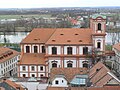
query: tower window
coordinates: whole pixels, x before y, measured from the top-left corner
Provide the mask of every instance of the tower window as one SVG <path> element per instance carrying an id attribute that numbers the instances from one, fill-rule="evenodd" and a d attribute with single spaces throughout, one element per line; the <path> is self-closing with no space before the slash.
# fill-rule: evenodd
<path id="1" fill-rule="evenodd" d="M 68 67 L 72 67 L 72 63 L 68 63 L 67 66 Z"/>
<path id="2" fill-rule="evenodd" d="M 37 46 L 34 46 L 34 53 L 37 53 L 38 51 L 38 50 Z"/>
<path id="3" fill-rule="evenodd" d="M 26 53 L 30 53 L 30 46 L 26 46 Z"/>
<path id="4" fill-rule="evenodd" d="M 83 47 L 83 55 L 88 54 L 88 47 Z"/>
<path id="5" fill-rule="evenodd" d="M 58 64 L 54 63 L 52 65 L 53 69 L 55 67 L 57 67 L 57 65 Z"/>
<path id="6" fill-rule="evenodd" d="M 42 53 L 45 53 L 45 46 L 42 46 Z"/>
<path id="7" fill-rule="evenodd" d="M 72 54 L 72 47 L 67 47 L 67 54 L 70 55 Z"/>
<path id="8" fill-rule="evenodd" d="M 57 54 L 57 48 L 56 47 L 52 47 L 52 54 Z"/>
<path id="9" fill-rule="evenodd" d="M 101 23 L 98 23 L 98 30 L 101 30 Z"/>
<path id="10" fill-rule="evenodd" d="M 97 48 L 101 48 L 101 42 L 97 42 Z"/>

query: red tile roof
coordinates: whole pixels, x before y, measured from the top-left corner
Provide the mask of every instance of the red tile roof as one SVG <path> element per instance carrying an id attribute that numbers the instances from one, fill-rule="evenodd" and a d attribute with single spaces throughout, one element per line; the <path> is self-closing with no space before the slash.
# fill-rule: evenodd
<path id="1" fill-rule="evenodd" d="M 50 37 L 53 33 L 54 33 L 55 29 L 45 28 L 35 28 L 37 29 L 33 29 L 29 35 L 24 39 L 23 39 L 21 43 L 45 43 Z"/>
<path id="2" fill-rule="evenodd" d="M 0 63 L 8 60 L 16 56 L 17 55 L 21 54 L 20 53 L 12 49 L 10 49 L 6 47 L 0 47 Z"/>
<path id="3" fill-rule="evenodd" d="M 82 28 L 84 29 L 72 28 L 63 28 L 65 29 L 62 28 L 60 29 L 56 29 L 56 30 L 50 38 L 46 43 L 47 44 L 92 44 L 92 30 L 87 28 L 87 29 Z"/>
<path id="4" fill-rule="evenodd" d="M 44 54 L 40 54 L 36 53 L 32 54 L 34 53 L 25 53 L 27 54 L 23 54 L 22 58 L 20 60 L 19 64 L 23 65 L 21 64 L 25 65 L 23 64 L 27 65 L 28 63 L 30 66 L 30 64 L 34 65 L 35 64 L 39 65 L 40 64 L 45 65 L 45 61 Z"/>
<path id="5" fill-rule="evenodd" d="M 50 78 L 52 81 L 53 77 L 54 79 L 56 75 L 64 75 L 68 81 L 71 81 L 74 77 L 76 75 L 83 74 L 87 74 L 88 72 L 89 71 L 85 68 L 53 68 L 51 69 Z"/>
<path id="6" fill-rule="evenodd" d="M 105 85 L 108 85 L 106 84 L 110 82 L 109 81 L 113 79 L 117 81 L 118 83 L 119 84 L 120 84 L 119 80 L 115 77 L 115 75 L 111 73 L 109 69 L 101 62 L 98 62 L 96 65 L 91 68 L 89 73 L 90 81 L 91 83 L 92 81 L 92 85 L 95 86 L 101 87 Z"/>
<path id="7" fill-rule="evenodd" d="M 20 90 L 24 90 L 24 89 L 21 85 L 17 84 L 16 83 L 9 80 L 4 80 L 2 81 L 6 83 L 15 89 L 18 90 L 16 89 L 20 88 Z"/>
<path id="8" fill-rule="evenodd" d="M 39 43 L 54 44 L 92 44 L 92 30 L 88 28 L 80 28 L 82 29 L 74 28 L 59 28 L 55 29 L 51 28 L 43 28 L 45 29 L 41 28 L 36 28 L 38 29 L 33 29 L 31 33 L 23 40 L 22 40 L 21 44 L 28 43 Z"/>
<path id="9" fill-rule="evenodd" d="M 103 87 L 68 87 L 66 88 L 71 88 L 69 89 L 65 89 L 67 90 L 120 90 L 120 86 L 105 86 Z M 47 90 L 66 90 L 64 89 L 67 87 L 51 87 L 47 87 Z"/>

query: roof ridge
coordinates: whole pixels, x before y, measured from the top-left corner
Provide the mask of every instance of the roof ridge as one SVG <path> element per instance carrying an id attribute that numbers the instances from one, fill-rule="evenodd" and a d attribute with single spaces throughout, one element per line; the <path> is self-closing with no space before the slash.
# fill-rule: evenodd
<path id="1" fill-rule="evenodd" d="M 55 30 L 50 36 L 46 42 L 45 41 L 45 45 L 47 42 L 52 36 L 56 31 L 58 29 L 54 28 Z"/>

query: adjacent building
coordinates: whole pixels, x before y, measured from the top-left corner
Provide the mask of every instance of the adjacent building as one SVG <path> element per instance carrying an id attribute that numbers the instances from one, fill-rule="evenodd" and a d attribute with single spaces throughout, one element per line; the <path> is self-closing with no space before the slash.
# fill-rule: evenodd
<path id="1" fill-rule="evenodd" d="M 6 47 L 0 47 L 0 78 L 3 77 L 10 77 L 15 75 L 16 73 L 17 75 L 17 65 L 19 60 L 20 54 L 20 53 L 14 50 L 10 49 Z"/>
<path id="2" fill-rule="evenodd" d="M 80 29 L 74 28 L 43 28 L 45 29 L 41 28 L 33 29 L 31 33 L 24 39 L 22 41 L 20 44 L 21 48 L 21 57 L 20 61 L 18 65 L 18 77 L 49 77 L 49 75 L 51 71 L 52 68 L 81 68 L 85 67 L 88 68 L 92 66 L 93 62 L 92 55 L 96 53 L 93 53 L 94 49 L 95 50 L 102 52 L 106 51 L 105 50 L 105 39 L 106 21 L 106 17 L 102 15 L 93 15 L 90 19 L 90 28 L 78 28 Z"/>
<path id="3" fill-rule="evenodd" d="M 113 50 L 115 53 L 115 58 L 114 65 L 114 69 L 119 75 L 118 76 L 119 78 L 120 72 L 120 43 L 116 43 L 118 44 L 113 45 Z"/>

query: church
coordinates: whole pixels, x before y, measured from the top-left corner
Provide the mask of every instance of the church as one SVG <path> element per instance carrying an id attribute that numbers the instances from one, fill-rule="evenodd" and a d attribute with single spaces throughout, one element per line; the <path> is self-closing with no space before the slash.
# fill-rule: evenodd
<path id="1" fill-rule="evenodd" d="M 93 50 L 98 50 L 96 51 L 104 52 L 105 50 L 105 38 L 106 32 L 105 34 L 106 28 L 106 16 L 95 14 L 96 15 L 92 15 L 90 19 L 90 27 L 88 28 L 37 28 L 33 29 L 29 35 L 24 39 L 22 41 L 20 44 L 21 48 L 21 58 L 18 64 L 18 77 L 49 77 L 50 73 L 52 68 L 82 68 L 84 67 L 89 68 L 92 66 L 93 62 L 93 60 L 91 56 L 89 55 L 94 55 Z"/>

